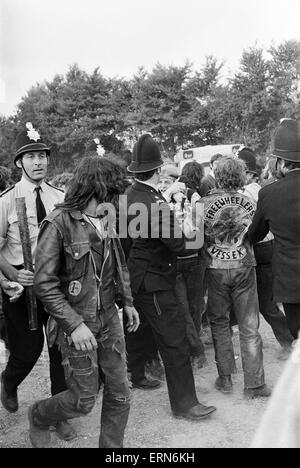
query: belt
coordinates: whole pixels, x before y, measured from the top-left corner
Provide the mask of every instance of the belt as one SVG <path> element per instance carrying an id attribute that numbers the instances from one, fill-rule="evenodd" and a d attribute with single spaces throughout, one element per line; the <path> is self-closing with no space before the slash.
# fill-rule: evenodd
<path id="1" fill-rule="evenodd" d="M 177 259 L 187 259 L 194 258 L 198 257 L 199 254 L 197 253 L 195 254 L 194 254 L 187 256 L 178 256 Z"/>

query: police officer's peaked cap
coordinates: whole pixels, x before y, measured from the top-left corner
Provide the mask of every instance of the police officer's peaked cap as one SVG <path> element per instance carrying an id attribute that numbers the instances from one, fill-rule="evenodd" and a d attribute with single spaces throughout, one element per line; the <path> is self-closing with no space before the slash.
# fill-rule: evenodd
<path id="1" fill-rule="evenodd" d="M 238 158 L 244 161 L 246 165 L 246 168 L 247 172 L 255 173 L 256 174 L 257 173 L 257 169 L 256 158 L 254 153 L 252 149 L 245 147 L 243 148 L 238 153 Z"/>
<path id="2" fill-rule="evenodd" d="M 43 142 L 39 133 L 33 126 L 30 122 L 26 123 L 26 128 L 19 133 L 16 140 L 16 151 L 14 159 L 14 163 L 24 154 L 28 152 L 35 151 L 45 151 L 48 156 L 50 153 L 50 148 Z"/>
<path id="3" fill-rule="evenodd" d="M 283 119 L 278 127 L 275 132 L 273 144 L 273 155 L 274 155 L 284 160 L 295 162 L 300 162 L 300 122 L 292 119 Z"/>
<path id="4" fill-rule="evenodd" d="M 143 134 L 135 145 L 133 149 L 132 160 L 127 170 L 130 172 L 135 173 L 149 172 L 160 167 L 164 164 L 162 159 L 158 145 L 149 134 Z"/>

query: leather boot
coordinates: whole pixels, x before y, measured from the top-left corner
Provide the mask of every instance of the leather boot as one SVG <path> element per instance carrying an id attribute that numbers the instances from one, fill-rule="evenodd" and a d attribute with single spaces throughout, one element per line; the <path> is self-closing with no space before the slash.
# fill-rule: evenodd
<path id="1" fill-rule="evenodd" d="M 206 406 L 200 403 L 197 404 L 197 405 L 191 408 L 186 412 L 182 413 L 173 413 L 176 418 L 181 419 L 185 419 L 194 421 L 198 421 L 206 418 L 216 411 L 216 408 L 213 406 Z"/>
<path id="2" fill-rule="evenodd" d="M 133 388 L 136 388 L 144 390 L 153 390 L 157 389 L 161 387 L 161 382 L 158 380 L 151 380 L 145 377 L 139 381 L 133 381 L 132 384 Z"/>
<path id="3" fill-rule="evenodd" d="M 226 376 L 219 376 L 216 380 L 215 384 L 215 388 L 225 394 L 227 394 L 232 393 L 233 389 L 233 387 L 231 377 L 230 375 Z"/>
<path id="4" fill-rule="evenodd" d="M 55 428 L 57 436 L 62 440 L 66 441 L 70 441 L 76 438 L 77 434 L 75 430 L 72 426 L 68 421 L 61 421 L 57 423 Z"/>
<path id="5" fill-rule="evenodd" d="M 43 427 L 37 424 L 36 419 L 35 421 L 36 404 L 33 405 L 28 408 L 29 430 L 29 438 L 31 443 L 33 447 L 38 448 L 46 448 L 50 444 L 51 438 L 49 427 Z"/>
<path id="6" fill-rule="evenodd" d="M 259 387 L 253 388 L 245 388 L 244 391 L 244 397 L 248 399 L 263 398 L 267 398 L 271 396 L 271 389 L 266 385 L 264 385 Z"/>
<path id="7" fill-rule="evenodd" d="M 5 382 L 4 372 L 2 372 L 1 377 L 1 402 L 3 406 L 8 412 L 13 413 L 17 412 L 19 407 L 18 402 L 17 390 L 13 393 L 9 394 L 8 393 L 6 389 Z"/>

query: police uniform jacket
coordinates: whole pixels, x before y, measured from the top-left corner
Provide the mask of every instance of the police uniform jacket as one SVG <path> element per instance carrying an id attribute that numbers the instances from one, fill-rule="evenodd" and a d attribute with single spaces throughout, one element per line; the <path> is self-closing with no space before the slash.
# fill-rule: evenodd
<path id="1" fill-rule="evenodd" d="M 258 200 L 257 209 L 248 232 L 249 239 L 254 244 L 262 240 L 270 230 L 274 236 L 273 273 L 273 297 L 276 302 L 291 303 L 300 303 L 300 171 L 294 170 L 287 173 L 286 177 L 265 187 L 260 190 Z"/>
<path id="2" fill-rule="evenodd" d="M 153 292 L 163 290 L 169 290 L 174 288 L 176 279 L 176 261 L 177 255 L 186 254 L 185 239 L 173 212 L 159 191 L 147 184 L 137 181 L 127 191 L 127 199 L 129 214 L 128 218 L 129 222 L 128 229 L 128 233 L 131 239 L 131 245 L 125 247 L 128 258 L 128 265 L 131 282 L 132 292 L 137 294 L 142 284 L 146 292 Z M 143 212 L 139 218 L 140 224 L 134 212 L 140 208 Z M 135 226 L 140 229 L 140 235 L 137 235 L 134 231 Z"/>

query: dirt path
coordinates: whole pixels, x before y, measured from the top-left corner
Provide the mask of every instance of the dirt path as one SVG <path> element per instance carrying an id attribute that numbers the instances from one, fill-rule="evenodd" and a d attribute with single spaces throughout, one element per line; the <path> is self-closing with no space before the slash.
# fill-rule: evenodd
<path id="1" fill-rule="evenodd" d="M 139 447 L 152 448 L 245 448 L 249 446 L 267 403 L 267 400 L 245 401 L 242 394 L 243 388 L 243 377 L 240 358 L 237 361 L 238 373 L 233 376 L 234 386 L 234 394 L 225 396 L 213 388 L 216 375 L 213 348 L 207 347 L 207 354 L 209 365 L 198 372 L 195 376 L 197 392 L 201 402 L 214 405 L 219 409 L 211 419 L 196 423 L 172 418 L 168 401 L 166 384 L 159 390 L 148 392 L 134 389 L 130 418 L 126 433 L 125 446 L 129 448 Z M 27 416 L 28 405 L 38 399 L 47 397 L 49 390 L 47 356 L 45 352 L 31 374 L 21 386 L 19 390 L 20 409 L 18 413 L 11 415 L 0 406 L 0 448 L 21 448 L 30 447 L 27 431 L 28 427 Z M 78 438 L 70 443 L 61 442 L 53 432 L 52 436 L 52 447 L 69 447 L 88 448 L 97 447 L 99 433 L 101 401 L 101 395 L 96 406 L 88 417 L 76 419 L 73 423 L 78 433 Z M 279 347 L 269 327 L 264 321 L 261 326 L 261 332 L 264 342 L 264 358 L 267 383 L 271 386 L 275 384 L 284 366 L 284 362 L 277 360 L 276 355 Z M 236 353 L 239 354 L 238 338 L 234 337 Z"/>

